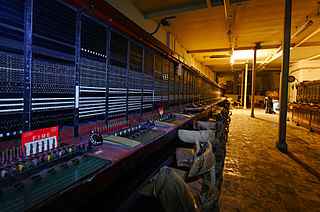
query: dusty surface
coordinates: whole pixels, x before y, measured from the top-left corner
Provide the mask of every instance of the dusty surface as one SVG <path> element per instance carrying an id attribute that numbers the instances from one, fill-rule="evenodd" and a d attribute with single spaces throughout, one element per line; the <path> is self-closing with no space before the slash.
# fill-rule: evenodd
<path id="1" fill-rule="evenodd" d="M 305 128 L 296 126 L 292 121 L 287 122 L 287 132 L 288 154 L 283 154 L 274 146 L 277 139 L 278 123 L 278 115 L 265 114 L 263 110 L 255 110 L 256 118 L 250 118 L 250 110 L 234 109 L 231 122 L 223 175 L 223 182 L 220 199 L 220 210 L 222 211 L 320 211 L 320 134 L 311 133 Z"/>

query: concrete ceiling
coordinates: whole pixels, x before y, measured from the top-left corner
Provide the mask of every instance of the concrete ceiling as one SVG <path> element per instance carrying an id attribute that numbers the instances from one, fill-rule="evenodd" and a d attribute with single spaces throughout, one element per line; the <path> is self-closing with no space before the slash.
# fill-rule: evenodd
<path id="1" fill-rule="evenodd" d="M 234 54 L 233 50 L 248 50 L 253 48 L 258 41 L 264 49 L 258 50 L 258 63 L 265 63 L 258 68 L 263 69 L 280 69 L 281 65 L 281 54 L 277 54 L 278 58 L 274 56 L 281 45 L 283 36 L 284 8 L 284 0 L 250 0 L 246 1 L 240 0 L 164 0 L 160 1 L 148 0 L 133 0 L 133 3 L 145 16 L 157 22 L 162 18 L 174 15 L 177 18 L 169 20 L 170 26 L 165 29 L 173 34 L 177 40 L 185 49 L 202 63 L 210 67 L 215 71 L 229 71 L 243 68 L 243 63 L 252 60 L 249 53 L 247 58 L 235 59 L 234 65 L 230 64 L 230 55 Z M 292 11 L 292 35 L 306 23 L 308 17 L 313 23 L 297 36 L 292 38 L 291 62 L 295 62 L 315 55 L 320 53 L 320 24 L 318 0 L 293 0 Z M 224 55 L 225 58 L 218 58 L 218 55 Z M 247 54 L 240 51 L 236 54 Z M 223 1 L 227 2 L 225 7 Z M 296 44 L 300 44 L 298 48 Z"/>

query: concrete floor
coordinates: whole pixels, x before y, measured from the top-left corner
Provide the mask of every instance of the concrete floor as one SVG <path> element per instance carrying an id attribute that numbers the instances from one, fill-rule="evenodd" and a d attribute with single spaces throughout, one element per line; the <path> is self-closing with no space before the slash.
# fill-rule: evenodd
<path id="1" fill-rule="evenodd" d="M 296 126 L 294 122 L 288 121 L 287 134 L 288 154 L 284 154 L 276 149 L 275 144 L 277 139 L 278 121 L 278 115 L 274 114 L 265 114 L 264 110 L 258 109 L 255 112 L 256 118 L 250 118 L 250 110 L 234 109 L 232 112 L 229 136 L 229 141 L 227 144 L 227 154 L 225 160 L 225 165 L 223 175 L 223 183 L 220 198 L 220 211 L 225 211 L 320 211 L 320 134 L 311 133 L 305 128 Z"/>

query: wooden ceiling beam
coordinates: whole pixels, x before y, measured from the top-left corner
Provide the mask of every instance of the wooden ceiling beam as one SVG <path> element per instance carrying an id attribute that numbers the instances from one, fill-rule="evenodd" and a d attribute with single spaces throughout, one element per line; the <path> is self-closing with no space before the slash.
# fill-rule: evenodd
<path id="1" fill-rule="evenodd" d="M 235 10 L 233 19 L 232 28 L 232 44 L 231 48 L 233 49 L 237 46 L 237 42 L 239 27 L 240 22 L 239 21 L 240 5 L 241 4 L 237 4 Z"/>
<path id="2" fill-rule="evenodd" d="M 189 50 L 186 52 L 190 54 L 195 53 L 203 53 L 216 52 L 220 52 L 231 51 L 232 49 L 233 48 L 218 48 L 216 49 L 207 49 L 193 50 Z M 270 49 L 277 48 L 282 45 L 279 44 L 277 45 L 267 45 L 261 46 L 260 50 L 261 49 Z M 234 50 L 253 50 L 255 46 L 248 46 L 244 47 L 238 47 L 234 48 Z"/>
<path id="3" fill-rule="evenodd" d="M 229 25 L 231 24 L 232 15 L 231 10 L 230 4 L 230 0 L 225 0 L 223 1 L 224 3 L 225 17 Z"/>
<path id="4" fill-rule="evenodd" d="M 320 27 L 319 22 L 310 33 L 308 33 L 304 36 L 298 41 L 294 44 L 292 45 L 291 43 L 291 47 L 290 51 L 300 46 L 300 47 L 304 45 L 307 40 L 308 40 L 317 34 L 320 33 Z M 282 55 L 282 52 L 281 53 L 279 52 L 283 50 L 281 45 L 276 53 L 272 56 L 267 58 L 264 62 L 259 65 L 257 69 L 258 71 L 264 68 L 265 66 L 266 65 L 276 59 Z M 291 40 L 293 38 L 294 36 L 291 36 Z"/>
<path id="5" fill-rule="evenodd" d="M 231 0 L 223 0 L 225 16 L 227 28 L 227 34 L 229 42 L 230 47 L 232 48 L 232 42 L 233 38 L 232 33 L 233 29 L 231 28 L 233 28 L 232 23 L 233 17 L 231 12 L 230 1 Z"/>
<path id="6" fill-rule="evenodd" d="M 315 59 L 320 57 L 320 53 L 317 54 L 312 56 L 311 56 L 307 58 L 301 59 L 307 61 Z M 298 61 L 297 60 L 297 62 L 298 62 Z"/>
<path id="7" fill-rule="evenodd" d="M 173 8 L 169 8 L 164 10 L 160 10 L 149 13 L 144 13 L 144 17 L 147 18 L 151 18 L 162 17 L 180 13 L 185 12 L 203 9 L 208 8 L 208 3 L 210 3 L 211 7 L 214 7 L 223 6 L 223 5 L 222 1 L 216 1 L 206 0 L 206 2 L 201 2 L 187 5 L 183 5 Z M 233 2 L 233 3 L 237 3 L 247 1 L 249 0 L 238 0 Z"/>
<path id="8" fill-rule="evenodd" d="M 294 45 L 294 48 L 301 46 L 309 39 L 320 32 L 320 28 L 317 29 L 307 36 L 302 39 L 298 42 L 296 43 L 298 44 Z"/>
<path id="9" fill-rule="evenodd" d="M 202 3 L 198 3 L 190 5 L 184 5 L 180 7 L 173 8 L 160 11 L 154 11 L 156 12 L 148 13 L 144 14 L 144 17 L 148 19 L 149 18 L 153 18 L 167 16 L 184 12 L 192 11 L 206 8 L 208 6 L 203 2 L 204 3 L 200 2 Z"/>
<path id="10" fill-rule="evenodd" d="M 280 66 L 278 67 L 267 67 L 263 70 L 266 71 L 273 71 L 280 72 L 281 71 L 281 67 Z M 260 71 L 260 73 L 261 73 L 261 72 Z"/>
<path id="11" fill-rule="evenodd" d="M 314 46 L 315 47 L 319 47 L 320 46 L 320 42 L 305 42 L 307 43 L 303 43 L 298 46 L 301 47 L 310 47 Z"/>
<path id="12" fill-rule="evenodd" d="M 208 49 L 192 50 L 188 50 L 187 52 L 188 54 L 201 53 L 221 52 L 223 52 L 231 51 L 232 49 L 233 48 L 217 48 L 215 49 Z M 315 46 L 313 47 L 318 47 L 320 46 L 320 42 L 306 42 L 308 43 L 303 43 L 298 46 L 301 47 L 310 47 Z M 281 45 L 282 44 L 277 44 L 275 45 L 262 45 L 260 49 L 275 49 L 280 47 Z M 238 47 L 234 48 L 234 50 L 253 50 L 254 48 L 254 46 L 247 46 L 245 47 Z M 291 43 L 291 47 L 293 47 L 295 46 L 294 42 L 292 45 Z"/>

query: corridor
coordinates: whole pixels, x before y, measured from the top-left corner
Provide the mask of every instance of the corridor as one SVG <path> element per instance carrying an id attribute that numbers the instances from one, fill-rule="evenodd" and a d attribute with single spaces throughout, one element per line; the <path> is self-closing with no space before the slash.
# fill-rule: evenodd
<path id="1" fill-rule="evenodd" d="M 227 145 L 225 164 L 223 175 L 223 182 L 219 204 L 221 211 L 307 211 L 320 211 L 320 135 L 314 133 L 310 133 L 306 128 L 296 126 L 292 121 L 287 122 L 287 132 L 288 154 L 283 154 L 274 146 L 277 139 L 278 124 L 278 115 L 274 114 L 265 114 L 264 110 L 258 109 L 255 112 L 256 118 L 250 118 L 250 110 L 234 109 L 230 126 L 229 141 Z"/>

